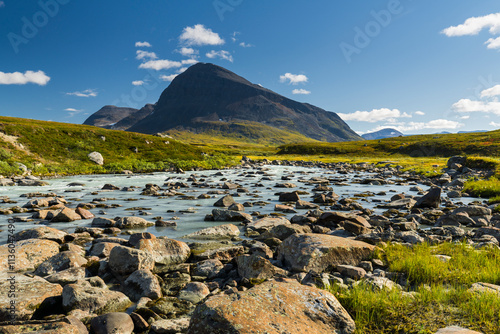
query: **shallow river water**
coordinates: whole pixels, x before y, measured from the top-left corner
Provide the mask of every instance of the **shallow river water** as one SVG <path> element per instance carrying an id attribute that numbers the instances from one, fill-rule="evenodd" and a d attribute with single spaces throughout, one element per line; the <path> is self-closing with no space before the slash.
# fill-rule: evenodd
<path id="1" fill-rule="evenodd" d="M 20 195 L 33 192 L 49 193 L 53 192 L 69 201 L 67 207 L 74 208 L 81 202 L 88 203 L 97 198 L 107 198 L 104 204 L 118 204 L 123 206 L 115 208 L 97 208 L 90 210 L 96 217 L 105 217 L 110 218 L 139 215 L 139 210 L 126 210 L 126 209 L 142 207 L 149 214 L 140 216 L 151 221 L 156 220 L 152 217 L 162 217 L 163 221 L 178 217 L 177 227 L 151 227 L 139 231 L 147 231 L 159 236 L 165 236 L 176 239 L 206 227 L 227 224 L 223 222 L 204 222 L 205 215 L 210 214 L 214 208 L 213 204 L 224 195 L 213 195 L 208 199 L 182 200 L 178 196 L 161 198 L 140 195 L 146 184 L 152 183 L 162 187 L 165 182 L 184 182 L 191 185 L 187 179 L 193 175 L 198 182 L 207 183 L 212 187 L 204 188 L 193 187 L 180 189 L 177 191 L 189 196 L 197 197 L 210 191 L 219 190 L 224 182 L 236 183 L 250 191 L 246 193 L 238 193 L 239 197 L 234 197 L 237 203 L 264 201 L 270 203 L 263 206 L 256 205 L 245 208 L 245 212 L 250 213 L 257 211 L 263 214 L 273 213 L 275 204 L 279 204 L 277 192 L 305 191 L 310 194 L 300 196 L 303 200 L 312 201 L 314 184 L 305 184 L 300 180 L 308 180 L 313 177 L 323 177 L 329 179 L 334 192 L 342 198 L 350 197 L 367 192 L 377 194 L 377 196 L 360 198 L 359 202 L 363 207 L 373 209 L 380 214 L 385 209 L 374 209 L 378 202 L 372 202 L 372 199 L 387 201 L 396 193 L 417 194 L 408 190 L 417 183 L 377 185 L 364 185 L 355 182 L 359 179 L 374 176 L 366 173 L 339 174 L 333 171 L 312 167 L 265 166 L 261 169 L 230 169 L 219 171 L 210 171 L 188 172 L 184 174 L 164 173 L 125 175 L 97 175 L 68 177 L 46 180 L 50 185 L 41 187 L 0 187 L 0 196 L 7 196 L 18 204 L 0 204 L 1 209 L 16 205 L 23 206 L 29 199 Z M 72 232 L 76 226 L 90 226 L 92 220 L 81 220 L 69 223 L 49 223 L 45 221 L 15 222 L 16 232 L 45 224 L 55 228 Z M 31 213 L 6 216 L 0 216 L 0 245 L 7 242 L 7 226 L 10 217 L 31 217 Z M 134 191 L 113 191 L 101 190 L 105 184 L 112 184 L 120 188 L 135 186 Z M 296 188 L 278 188 L 274 185 L 289 182 L 295 184 Z M 454 201 L 467 204 L 475 198 L 462 198 Z M 67 186 L 75 182 L 84 184 L 84 186 Z M 236 195 L 236 190 L 227 190 L 229 194 Z M 308 210 L 297 210 L 299 214 L 305 214 Z M 281 176 L 287 176 L 290 180 L 283 181 Z M 285 214 L 289 220 L 295 214 Z M 185 210 L 192 211 L 192 213 L 181 213 Z M 429 187 L 420 185 L 425 191 Z M 330 210 L 326 206 L 321 209 Z M 98 213 L 102 209 L 106 213 Z"/>

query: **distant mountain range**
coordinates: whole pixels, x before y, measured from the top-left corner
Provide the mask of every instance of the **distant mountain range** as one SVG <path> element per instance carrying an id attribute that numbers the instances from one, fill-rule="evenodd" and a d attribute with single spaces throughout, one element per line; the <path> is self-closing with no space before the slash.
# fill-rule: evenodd
<path id="1" fill-rule="evenodd" d="M 385 128 L 387 129 L 382 129 L 378 131 L 370 133 L 363 134 L 361 137 L 367 140 L 374 140 L 388 138 L 403 136 L 403 133 L 395 129 L 389 128 Z"/>
<path id="2" fill-rule="evenodd" d="M 222 133 L 228 129 L 238 128 L 238 132 L 244 137 L 254 136 L 257 124 L 263 129 L 276 129 L 305 136 L 320 141 L 336 142 L 362 139 L 334 112 L 330 112 L 306 103 L 301 103 L 287 98 L 251 82 L 226 69 L 212 64 L 199 63 L 190 67 L 183 73 L 177 76 L 163 92 L 155 105 L 148 105 L 139 110 L 112 106 L 106 106 L 88 118 L 84 124 L 150 134 L 165 132 L 172 129 L 200 133 L 215 132 Z M 252 125 L 252 131 L 244 131 L 245 124 Z M 277 133 L 273 130 L 264 133 Z"/>

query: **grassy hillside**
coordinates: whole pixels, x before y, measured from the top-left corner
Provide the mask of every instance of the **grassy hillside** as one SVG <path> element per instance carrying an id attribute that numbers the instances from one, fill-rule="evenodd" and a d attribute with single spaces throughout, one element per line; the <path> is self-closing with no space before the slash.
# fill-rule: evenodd
<path id="1" fill-rule="evenodd" d="M 339 155 L 372 156 L 403 155 L 413 157 L 427 157 L 434 156 L 447 157 L 455 155 L 469 155 L 490 156 L 495 157 L 500 156 L 500 130 L 488 132 L 455 134 L 423 135 L 391 138 L 377 140 L 335 143 L 319 143 L 289 144 L 281 146 L 279 152 L 281 154 L 318 154 Z"/>
<path id="2" fill-rule="evenodd" d="M 23 163 L 36 174 L 48 174 L 97 173 L 118 172 L 124 169 L 138 171 L 161 170 L 175 165 L 184 168 L 194 167 L 213 168 L 235 163 L 234 159 L 220 156 L 212 156 L 204 154 L 212 152 L 173 140 L 148 135 L 120 131 L 108 130 L 90 126 L 5 117 L 0 117 L 0 173 L 6 175 L 20 172 L 16 163 Z M 87 155 L 94 151 L 100 152 L 103 156 L 105 162 L 104 166 L 99 166 L 89 160 Z"/>

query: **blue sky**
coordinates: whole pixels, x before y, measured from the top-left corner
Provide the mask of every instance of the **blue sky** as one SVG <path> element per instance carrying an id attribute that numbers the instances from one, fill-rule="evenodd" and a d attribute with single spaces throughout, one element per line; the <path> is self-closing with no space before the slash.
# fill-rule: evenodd
<path id="1" fill-rule="evenodd" d="M 500 5 L 497 0 L 471 1 L 433 0 L 307 1 L 211 0 L 86 0 L 46 0 L 34 1 L 0 0 L 0 115 L 75 123 L 81 123 L 91 114 L 107 104 L 141 108 L 144 104 L 156 102 L 173 77 L 196 61 L 215 63 L 287 97 L 339 113 L 354 130 L 362 133 L 386 127 L 393 127 L 405 133 L 434 133 L 444 131 L 491 130 L 500 128 Z"/>

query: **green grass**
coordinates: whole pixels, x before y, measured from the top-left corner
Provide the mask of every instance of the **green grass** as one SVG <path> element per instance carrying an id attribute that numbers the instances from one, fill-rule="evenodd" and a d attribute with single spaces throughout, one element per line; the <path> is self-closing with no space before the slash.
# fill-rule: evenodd
<path id="1" fill-rule="evenodd" d="M 485 282 L 496 284 L 500 283 L 500 249 L 487 249 L 477 250 L 465 244 L 445 243 L 437 246 L 422 244 L 410 248 L 401 245 L 391 244 L 375 253 L 375 257 L 382 259 L 389 267 L 389 271 L 406 275 L 410 284 L 403 291 L 396 289 L 379 291 L 364 283 L 356 284 L 346 290 L 337 285 L 327 287 L 338 299 L 355 320 L 357 328 L 356 333 L 434 333 L 440 328 L 457 325 L 486 333 L 500 333 L 500 296 L 492 293 L 479 294 L 469 290 L 472 283 Z M 452 256 L 450 262 L 442 262 L 435 257 L 436 254 Z"/>
<path id="2" fill-rule="evenodd" d="M 431 246 L 427 243 L 423 243 L 410 248 L 397 244 L 390 245 L 377 253 L 377 256 L 389 265 L 389 270 L 406 274 L 409 282 L 413 285 L 432 284 L 457 284 L 468 285 L 477 282 L 482 282 L 496 284 L 500 284 L 500 250 L 492 248 L 484 249 L 479 251 L 468 245 L 463 243 L 455 244 L 446 243 L 435 246 Z M 443 262 L 433 255 L 444 255 L 451 256 L 451 260 L 447 262 Z"/>
<path id="3" fill-rule="evenodd" d="M 196 168 L 217 168 L 236 164 L 238 160 L 233 156 L 226 156 L 209 149 L 203 149 L 171 139 L 136 133 L 110 130 L 89 126 L 73 124 L 39 121 L 6 117 L 0 117 L 0 132 L 17 138 L 15 143 L 5 141 L 0 138 L 0 173 L 4 175 L 16 174 L 20 172 L 15 162 L 22 162 L 36 174 L 44 175 L 51 174 L 80 174 L 117 172 L 127 169 L 134 171 L 145 172 L 162 170 L 174 166 L 185 169 Z M 93 151 L 98 151 L 104 156 L 104 166 L 99 166 L 89 161 L 87 155 Z"/>

